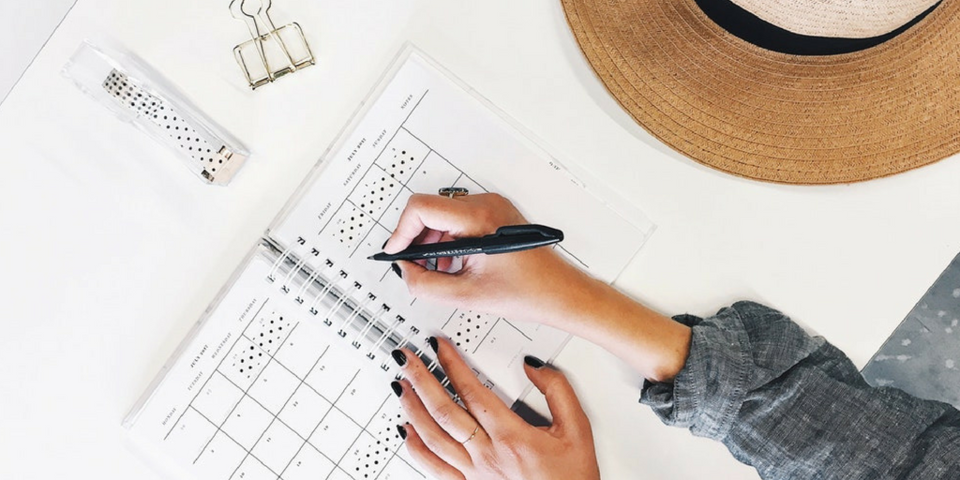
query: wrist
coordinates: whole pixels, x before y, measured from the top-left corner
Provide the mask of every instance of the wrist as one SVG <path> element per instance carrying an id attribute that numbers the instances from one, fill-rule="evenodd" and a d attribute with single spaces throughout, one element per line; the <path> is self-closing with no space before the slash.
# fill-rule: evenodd
<path id="1" fill-rule="evenodd" d="M 648 308 L 607 284 L 575 269 L 580 275 L 566 279 L 566 286 L 558 291 L 560 296 L 554 301 L 560 306 L 551 316 L 542 322 L 601 346 L 630 364 L 647 379 L 660 382 L 671 381 L 684 366 L 688 353 L 691 333 L 689 328 Z"/>

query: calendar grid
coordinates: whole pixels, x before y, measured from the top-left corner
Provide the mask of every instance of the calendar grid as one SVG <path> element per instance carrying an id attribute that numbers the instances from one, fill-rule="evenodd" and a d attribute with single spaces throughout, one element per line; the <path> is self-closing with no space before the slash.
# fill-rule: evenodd
<path id="1" fill-rule="evenodd" d="M 414 138 L 429 148 L 431 153 L 435 153 L 440 158 L 450 166 L 460 172 L 460 175 L 467 178 L 472 182 L 480 187 L 486 193 L 490 193 L 483 186 L 460 168 L 450 161 L 442 154 L 434 149 L 426 142 L 421 139 L 414 133 L 404 126 L 406 122 L 400 125 L 400 129 L 404 130 Z"/>
<path id="2" fill-rule="evenodd" d="M 269 365 L 274 359 L 273 355 L 268 355 L 267 363 L 264 368 L 259 371 L 256 376 L 248 387 L 244 389 L 244 393 L 240 400 L 235 404 L 221 424 L 217 426 L 217 433 L 219 433 L 223 430 L 223 426 L 234 412 L 244 398 L 249 397 L 249 390 L 255 385 L 257 381 Z M 215 437 L 216 434 L 210 438 L 210 439 L 204 447 L 200 452 L 197 457 L 193 462 L 195 464 L 200 457 Z M 259 316 L 253 316 L 250 322 L 247 327 L 248 329 Z M 219 364 L 216 371 L 219 371 L 223 361 L 228 357 L 229 353 L 221 360 L 220 366 Z M 287 335 L 286 339 L 292 334 L 296 327 L 296 325 Z M 241 334 L 241 338 L 245 338 L 249 339 L 245 334 Z M 277 351 L 278 353 L 281 347 L 282 349 L 282 341 L 280 346 Z M 248 457 L 251 452 L 247 452 Z M 267 305 L 265 301 L 263 306 Z M 239 342 L 240 338 L 236 341 Z M 244 460 L 247 458 L 245 456 Z M 252 397 L 249 398 L 253 399 Z"/>
<path id="3" fill-rule="evenodd" d="M 428 144 L 419 138 L 404 125 L 413 113 L 411 110 L 410 114 L 398 128 L 391 140 L 392 141 L 400 131 L 406 132 L 413 138 L 422 143 L 428 150 L 421 160 L 413 170 L 417 170 L 426 163 L 431 154 L 434 154 L 459 173 L 450 186 L 458 184 L 462 178 L 466 178 L 481 188 L 485 194 L 489 192 L 461 169 L 448 160 Z M 367 175 L 374 167 L 381 169 L 385 174 L 390 174 L 378 163 L 381 157 L 386 151 L 386 146 L 378 155 L 367 171 Z M 412 194 L 416 192 L 408 186 L 408 182 L 400 181 L 400 188 Z M 383 225 L 380 221 L 382 214 L 380 218 L 373 219 L 376 225 L 390 231 L 390 227 Z M 359 184 L 353 188 L 345 201 L 355 205 L 350 198 L 359 186 Z M 388 209 L 396 202 L 399 197 L 395 195 L 388 203 L 386 208 Z M 362 243 L 362 240 L 351 254 L 351 258 Z M 364 241 L 373 231 L 372 229 L 364 235 Z"/>
<path id="4" fill-rule="evenodd" d="M 363 242 L 373 231 L 373 229 L 366 232 L 361 240 L 353 250 L 350 255 L 351 258 L 357 251 L 359 249 Z M 372 219 L 375 224 L 389 231 L 391 229 L 384 225 L 379 221 L 382 216 L 379 218 Z M 386 174 L 387 172 L 381 167 L 375 163 L 373 163 L 367 173 L 375 167 L 378 168 Z M 414 193 L 407 185 L 401 182 L 401 189 L 405 189 L 411 193 Z M 387 205 L 387 209 L 396 201 L 397 197 L 395 195 Z M 349 203 L 355 207 L 357 206 L 354 202 L 350 200 L 348 196 L 344 203 Z M 418 163 L 417 168 L 419 168 L 425 161 L 425 159 Z M 357 186 L 353 189 L 356 190 Z"/>
<path id="5" fill-rule="evenodd" d="M 400 131 L 405 123 L 416 110 L 419 105 L 429 92 L 427 89 L 421 96 L 420 98 L 394 133 L 388 141 L 384 143 L 384 147 L 364 173 L 365 176 L 373 167 L 386 150 L 388 146 L 392 143 L 396 136 Z M 349 200 L 350 195 L 356 190 L 356 185 L 347 196 L 345 196 L 338 209 L 342 208 Z M 318 234 L 327 228 L 333 219 L 333 217 L 323 225 Z"/>
<path id="6" fill-rule="evenodd" d="M 204 389 L 213 376 L 211 374 L 204 383 L 191 400 L 189 405 L 192 405 L 196 400 L 199 395 Z M 177 424 L 181 421 L 186 410 L 186 408 L 178 419 L 171 427 L 163 438 L 163 440 L 167 440 L 167 439 L 176 427 Z M 259 316 L 270 300 L 266 299 L 257 311 L 251 318 L 251 322 Z M 218 371 L 228 356 L 225 354 L 216 367 L 214 371 Z M 237 342 L 243 337 L 241 333 L 241 336 L 237 338 L 231 346 L 231 350 L 236 347 Z"/>
<path id="7" fill-rule="evenodd" d="M 319 391 L 308 380 L 334 346 L 328 345 L 319 350 L 319 354 L 306 371 L 298 373 L 278 358 L 301 327 L 301 321 L 291 321 L 292 327 L 287 330 L 272 352 L 258 349 L 246 352 L 246 345 L 239 343 L 245 341 L 252 344 L 259 340 L 252 331 L 257 323 L 264 324 L 268 319 L 266 301 L 244 326 L 242 332 L 217 366 L 185 409 L 194 412 L 213 428 L 192 463 L 197 464 L 205 455 L 213 452 L 211 445 L 220 434 L 231 442 L 242 452 L 242 456 L 230 472 L 221 480 L 244 479 L 238 472 L 252 460 L 270 474 L 270 480 L 283 480 L 288 471 L 306 449 L 311 449 L 310 454 L 317 453 L 332 466 L 328 474 L 319 478 L 333 479 L 339 473 L 354 478 L 344 465 L 354 451 L 360 447 L 365 436 L 379 439 L 370 426 L 388 403 L 389 395 L 384 395 L 383 400 L 378 400 L 373 409 L 374 413 L 361 422 L 341 406 L 347 393 L 358 380 L 363 369 L 358 368 L 344 378 L 343 386 L 338 388 L 335 395 Z M 309 393 L 328 405 L 325 411 L 305 435 L 281 418 L 293 399 L 299 393 Z M 249 446 L 228 431 L 227 424 L 243 402 L 250 402 L 269 414 L 269 420 Z M 313 442 L 318 431 L 332 414 L 351 424 L 356 432 L 348 439 L 350 447 L 335 459 Z M 239 399 L 233 402 L 222 422 L 213 419 L 196 404 L 197 399 L 215 378 L 239 392 Z M 292 456 L 282 464 L 282 468 L 274 468 L 255 452 L 263 444 L 268 433 L 275 425 L 283 427 L 290 432 L 298 444 L 291 450 Z M 272 365 L 296 381 L 289 394 L 284 393 L 281 406 L 274 410 L 251 392 Z M 264 364 L 245 388 L 236 382 L 225 370 L 225 363 L 230 355 L 241 350 L 246 354 L 254 351 L 264 354 Z M 385 449 L 388 453 L 376 475 L 368 477 L 375 479 L 384 474 L 386 465 L 392 462 L 401 462 L 412 471 L 418 471 L 407 460 L 399 456 L 399 447 Z M 174 431 L 183 418 L 182 413 L 169 432 Z"/>
<path id="8" fill-rule="evenodd" d="M 355 442 L 359 441 L 367 430 L 366 429 L 370 422 L 367 422 L 367 424 L 361 428 L 361 430 L 354 439 L 354 443 Z M 340 466 L 344 461 L 349 453 L 349 450 L 343 454 L 337 463 L 337 468 L 341 468 Z M 384 400 L 378 408 L 378 410 L 383 407 L 387 400 Z M 332 473 L 327 476 L 328 480 L 333 473 Z M 349 475 L 349 472 L 343 471 L 346 473 Z"/>
<path id="9" fill-rule="evenodd" d="M 304 440 L 297 452 L 284 469 L 284 471 L 280 474 L 282 479 L 283 474 L 297 456 L 301 452 L 304 447 L 309 446 L 312 448 L 316 449 L 322 455 L 329 460 L 334 463 L 338 463 L 331 459 L 324 453 L 320 451 L 315 447 L 309 443 L 309 438 L 311 438 L 316 432 L 316 431 L 320 426 L 329 414 L 329 412 L 333 410 L 333 408 L 331 408 L 328 412 L 324 414 L 320 421 L 311 431 L 310 435 L 302 439 Z M 344 390 L 339 393 L 337 400 L 339 400 L 342 396 L 347 387 L 344 387 Z M 312 372 L 312 368 L 315 368 L 316 364 L 315 362 L 315 364 L 311 369 Z M 320 359 L 319 358 L 317 362 L 318 364 Z M 335 400 L 334 404 L 337 401 Z M 356 375 L 354 375 L 355 379 Z M 353 379 L 351 379 L 352 383 Z M 325 350 L 324 355 L 326 352 Z M 322 354 L 321 357 L 322 359 Z"/>

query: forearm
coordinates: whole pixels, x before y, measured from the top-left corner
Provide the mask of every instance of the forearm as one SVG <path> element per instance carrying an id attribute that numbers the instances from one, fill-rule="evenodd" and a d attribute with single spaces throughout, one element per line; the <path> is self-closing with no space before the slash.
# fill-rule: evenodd
<path id="1" fill-rule="evenodd" d="M 598 345 L 617 356 L 630 365 L 641 375 L 650 381 L 661 382 L 671 381 L 682 369 L 688 356 L 691 334 L 691 329 L 640 304 L 608 285 L 582 274 L 574 283 L 578 287 L 565 289 L 566 297 L 557 301 L 562 305 L 559 313 L 546 322 Z"/>

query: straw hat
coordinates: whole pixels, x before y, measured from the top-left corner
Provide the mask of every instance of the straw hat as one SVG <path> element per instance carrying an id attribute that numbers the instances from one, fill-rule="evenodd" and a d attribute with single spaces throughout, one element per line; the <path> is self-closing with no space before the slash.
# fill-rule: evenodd
<path id="1" fill-rule="evenodd" d="M 608 90 L 640 125 L 669 146 L 703 164 L 744 177 L 780 183 L 815 184 L 856 182 L 894 174 L 931 163 L 960 151 L 960 1 L 910 0 L 562 0 L 567 19 L 583 52 Z"/>

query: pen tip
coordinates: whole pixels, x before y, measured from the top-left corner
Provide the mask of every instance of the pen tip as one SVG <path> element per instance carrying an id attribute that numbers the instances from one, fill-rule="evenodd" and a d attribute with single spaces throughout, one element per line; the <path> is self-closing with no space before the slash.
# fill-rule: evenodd
<path id="1" fill-rule="evenodd" d="M 372 255 L 367 257 L 368 260 L 375 260 L 375 255 Z"/>

